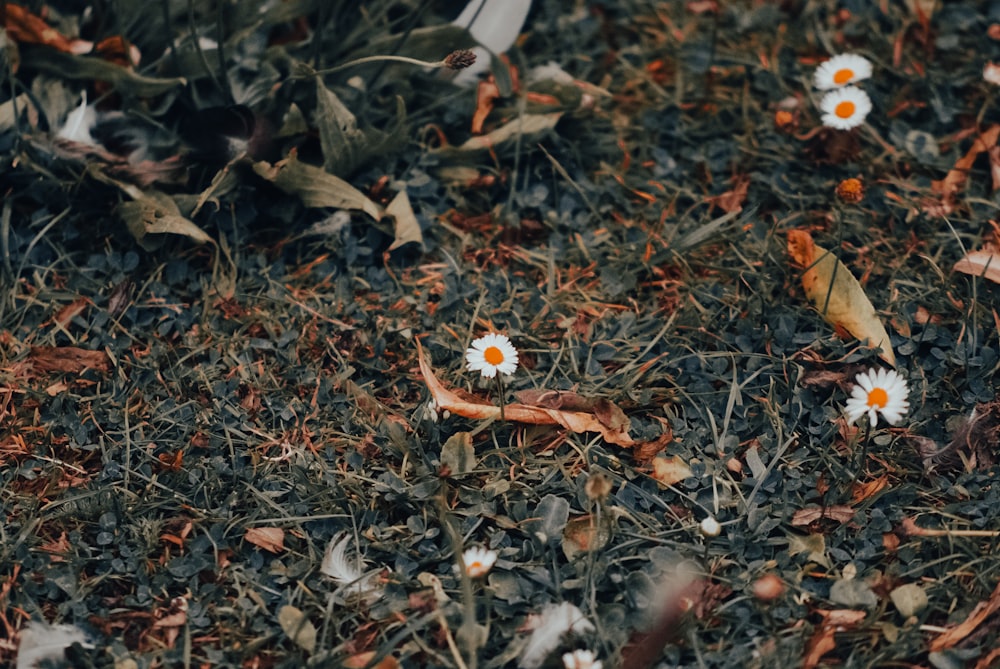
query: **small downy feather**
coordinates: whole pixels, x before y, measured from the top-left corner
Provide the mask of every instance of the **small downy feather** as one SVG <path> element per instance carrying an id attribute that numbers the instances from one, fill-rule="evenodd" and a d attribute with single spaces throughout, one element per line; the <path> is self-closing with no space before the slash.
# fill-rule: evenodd
<path id="1" fill-rule="evenodd" d="M 73 625 L 65 624 L 50 625 L 36 622 L 28 622 L 20 632 L 20 642 L 18 650 L 16 669 L 36 669 L 43 660 L 58 661 L 64 660 L 64 651 L 74 643 L 79 643 L 85 648 L 93 648 L 92 644 L 88 643 L 87 634 L 81 629 Z"/>
<path id="2" fill-rule="evenodd" d="M 379 594 L 379 590 L 375 582 L 378 572 L 365 573 L 363 557 L 348 557 L 347 552 L 353 537 L 346 531 L 333 536 L 327 546 L 321 566 L 320 571 L 336 582 L 345 592 L 347 596 L 363 598 L 367 600 L 375 600 Z"/>
<path id="3" fill-rule="evenodd" d="M 594 631 L 595 627 L 576 605 L 566 602 L 558 604 L 549 604 L 541 612 L 520 658 L 519 665 L 522 669 L 537 669 L 543 665 L 550 654 L 559 647 L 567 633 L 582 634 Z"/>

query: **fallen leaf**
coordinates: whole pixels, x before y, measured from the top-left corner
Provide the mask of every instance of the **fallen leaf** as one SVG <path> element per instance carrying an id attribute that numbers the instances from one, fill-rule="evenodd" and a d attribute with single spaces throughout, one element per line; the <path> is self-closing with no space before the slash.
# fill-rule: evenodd
<path id="1" fill-rule="evenodd" d="M 635 443 L 628 433 L 628 425 L 616 430 L 605 425 L 592 414 L 582 412 L 557 410 L 515 403 L 506 405 L 503 410 L 503 417 L 508 421 L 531 424 L 548 425 L 559 425 L 575 433 L 590 432 L 600 433 L 607 442 L 622 446 L 631 446 Z M 501 408 L 497 406 L 464 399 L 444 387 L 434 374 L 429 364 L 426 360 L 419 340 L 415 340 L 417 345 L 419 366 L 425 382 L 440 412 L 448 411 L 459 416 L 482 420 L 497 420 L 501 418 Z"/>
<path id="2" fill-rule="evenodd" d="M 992 615 L 1000 609 L 1000 584 L 999 582 L 987 601 L 978 603 L 963 622 L 950 629 L 931 640 L 929 647 L 931 652 L 939 652 L 953 647 L 970 635 L 985 619 Z"/>
<path id="3" fill-rule="evenodd" d="M 897 610 L 906 618 L 915 615 L 927 607 L 929 600 L 926 592 L 923 587 L 915 583 L 910 583 L 894 588 L 890 593 L 890 598 Z"/>
<path id="4" fill-rule="evenodd" d="M 460 153 L 482 150 L 489 150 L 519 137 L 539 134 L 554 128 L 562 116 L 562 111 L 544 114 L 522 114 L 487 134 L 473 137 L 458 147 L 447 147 L 436 150 L 440 152 L 451 153 L 455 152 Z"/>
<path id="5" fill-rule="evenodd" d="M 347 182 L 317 167 L 298 161 L 297 152 L 294 148 L 285 159 L 273 164 L 264 161 L 254 162 L 253 169 L 259 176 L 273 183 L 284 192 L 297 195 L 307 208 L 330 207 L 359 210 L 363 211 L 376 220 L 380 219 L 381 213 L 379 206 Z"/>
<path id="6" fill-rule="evenodd" d="M 365 652 L 350 656 L 343 661 L 342 666 L 346 669 L 398 669 L 399 665 L 398 661 L 392 656 L 387 656 L 374 665 L 370 664 L 377 654 L 374 650 Z"/>
<path id="7" fill-rule="evenodd" d="M 410 200 L 406 191 L 401 189 L 385 209 L 386 213 L 394 218 L 394 239 L 389 248 L 390 252 L 406 244 L 415 243 L 423 247 L 423 237 L 419 222 L 412 208 Z"/>
<path id="8" fill-rule="evenodd" d="M 104 350 L 91 350 L 73 347 L 59 347 L 37 346 L 32 348 L 29 357 L 33 370 L 39 373 L 57 372 L 78 374 L 89 368 L 103 373 L 110 371 L 110 359 Z"/>
<path id="9" fill-rule="evenodd" d="M 673 485 L 693 475 L 693 473 L 688 465 L 677 456 L 654 457 L 652 461 L 653 471 L 652 477 L 661 485 L 665 487 Z"/>
<path id="10" fill-rule="evenodd" d="M 986 278 L 996 283 L 1000 283 L 1000 251 L 990 248 L 982 250 L 969 252 L 953 266 L 954 271 L 965 273 L 974 276 Z"/>
<path id="11" fill-rule="evenodd" d="M 924 208 L 930 213 L 949 210 L 954 203 L 957 193 L 964 188 L 968 174 L 979 154 L 990 150 L 995 147 L 1000 136 L 1000 124 L 994 124 L 979 136 L 964 156 L 960 158 L 942 180 L 931 181 L 931 190 L 940 196 L 940 201 L 933 206 Z M 991 167 L 995 165 L 995 158 L 991 157 Z M 994 179 L 994 190 L 997 186 L 996 179 Z"/>
<path id="12" fill-rule="evenodd" d="M 284 536 L 284 532 L 281 528 L 273 527 L 254 527 L 247 530 L 245 534 L 246 541 L 263 549 L 273 553 L 278 553 L 284 550 L 283 542 Z"/>
<path id="13" fill-rule="evenodd" d="M 895 367 L 895 358 L 888 335 L 874 308 L 860 284 L 847 267 L 830 252 L 814 244 L 810 234 L 802 230 L 790 230 L 788 234 L 788 251 L 792 259 L 805 270 L 802 277 L 802 284 L 807 296 L 826 321 L 836 328 L 841 328 L 868 346 L 881 348 L 880 358 Z"/>
<path id="14" fill-rule="evenodd" d="M 705 202 L 714 207 L 718 207 L 725 212 L 741 212 L 746 199 L 750 182 L 750 178 L 744 174 L 733 177 L 733 188 L 719 195 L 706 198 Z"/>
<path id="15" fill-rule="evenodd" d="M 456 476 L 468 473 L 476 467 L 476 460 L 470 432 L 463 431 L 455 434 L 448 438 L 441 450 L 441 466 L 447 469 L 447 476 Z"/>
<path id="16" fill-rule="evenodd" d="M 92 42 L 76 39 L 69 39 L 55 29 L 39 16 L 20 6 L 10 3 L 6 3 L 0 7 L 0 12 L 3 27 L 10 39 L 21 44 L 41 44 L 66 53 L 87 53 L 94 47 Z"/>
<path id="17" fill-rule="evenodd" d="M 117 208 L 116 212 L 126 224 L 129 231 L 143 249 L 151 251 L 160 247 L 164 241 L 160 235 L 173 234 L 185 236 L 198 243 L 212 241 L 210 237 L 194 223 L 180 214 L 178 207 L 172 198 L 164 193 L 150 190 L 141 199 L 120 204 Z"/>
<path id="18" fill-rule="evenodd" d="M 606 398 L 589 398 L 574 392 L 542 389 L 527 389 L 515 393 L 515 397 L 525 405 L 570 411 L 593 413 L 603 424 L 612 429 L 618 430 L 623 428 L 627 430 L 630 425 L 630 421 L 622 409 Z"/>
<path id="19" fill-rule="evenodd" d="M 155 250 L 164 243 L 163 234 L 177 234 L 185 236 L 198 243 L 213 241 L 207 234 L 191 221 L 182 215 L 176 201 L 166 193 L 153 189 L 143 190 L 132 184 L 117 180 L 105 173 L 101 166 L 94 164 L 88 167 L 87 173 L 97 180 L 117 187 L 130 197 L 132 201 L 119 204 L 116 211 L 140 246 L 148 251 Z"/>
<path id="20" fill-rule="evenodd" d="M 585 552 L 599 551 L 610 542 L 612 534 L 611 517 L 607 514 L 594 515 L 588 514 L 568 521 L 563 531 L 562 549 L 567 558 L 572 561 L 578 554 Z"/>
<path id="21" fill-rule="evenodd" d="M 480 81 L 477 86 L 476 105 L 476 109 L 472 121 L 471 130 L 472 134 L 477 135 L 482 134 L 485 121 L 491 111 L 493 110 L 495 103 L 501 96 L 499 88 L 494 78 L 491 75 L 488 79 Z"/>
<path id="22" fill-rule="evenodd" d="M 75 300 L 61 309 L 57 313 L 54 318 L 54 322 L 58 324 L 61 328 L 66 328 L 71 320 L 83 312 L 86 307 L 89 303 L 88 299 L 84 297 L 80 297 Z"/>
<path id="23" fill-rule="evenodd" d="M 865 483 L 856 483 L 852 488 L 852 503 L 857 504 L 872 497 L 887 487 L 889 483 L 888 475 L 883 475 Z"/>
<path id="24" fill-rule="evenodd" d="M 300 609 L 290 605 L 280 607 L 278 614 L 278 621 L 282 629 L 288 637 L 304 650 L 310 653 L 314 652 L 317 639 L 317 630 Z"/>
<path id="25" fill-rule="evenodd" d="M 791 520 L 791 526 L 798 526 L 808 525 L 822 518 L 826 518 L 842 523 L 851 521 L 855 514 L 855 510 L 849 506 L 841 505 L 824 506 L 823 508 L 818 506 L 801 509 L 795 512 Z"/>

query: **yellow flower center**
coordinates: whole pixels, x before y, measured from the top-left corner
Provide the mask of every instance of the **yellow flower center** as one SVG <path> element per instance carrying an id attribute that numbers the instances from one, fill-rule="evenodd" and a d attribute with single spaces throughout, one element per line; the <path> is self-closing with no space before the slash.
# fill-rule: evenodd
<path id="1" fill-rule="evenodd" d="M 845 100 L 837 104 L 834 111 L 835 115 L 841 118 L 846 119 L 854 115 L 856 107 L 855 103 L 849 100 Z"/>
<path id="2" fill-rule="evenodd" d="M 875 388 L 868 393 L 867 401 L 868 407 L 883 408 L 888 404 L 888 394 L 883 388 Z"/>
<path id="3" fill-rule="evenodd" d="M 849 68 L 844 68 L 835 72 L 833 78 L 834 83 L 841 85 L 847 83 L 853 79 L 855 73 Z"/>
<path id="4" fill-rule="evenodd" d="M 486 348 L 483 355 L 486 362 L 491 365 L 498 366 L 504 362 L 504 354 L 497 346 L 491 346 Z"/>

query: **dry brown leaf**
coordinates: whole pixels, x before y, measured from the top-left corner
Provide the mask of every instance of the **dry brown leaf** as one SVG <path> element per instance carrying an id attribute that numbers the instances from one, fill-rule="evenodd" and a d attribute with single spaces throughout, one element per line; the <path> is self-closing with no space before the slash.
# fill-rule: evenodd
<path id="1" fill-rule="evenodd" d="M 866 612 L 862 610 L 843 609 L 845 610 L 821 610 L 815 611 L 824 619 L 822 623 L 807 643 L 805 655 L 802 664 L 803 669 L 811 669 L 817 666 L 825 654 L 836 648 L 835 633 L 855 626 L 865 618 Z"/>
<path id="2" fill-rule="evenodd" d="M 964 186 L 968 173 L 979 154 L 995 146 L 1000 135 L 1000 125 L 994 124 L 978 137 L 964 156 L 956 161 L 955 165 L 946 175 L 944 179 L 932 181 L 931 187 L 934 192 L 946 197 L 954 196 Z"/>
<path id="3" fill-rule="evenodd" d="M 367 651 L 346 658 L 343 662 L 344 669 L 397 669 L 399 666 L 398 661 L 392 656 L 387 656 L 374 665 L 369 664 L 376 655 L 376 651 Z"/>
<path id="4" fill-rule="evenodd" d="M 246 541 L 263 549 L 273 553 L 278 553 L 284 550 L 283 542 L 284 536 L 284 532 L 281 528 L 273 527 L 254 527 L 247 530 L 245 534 Z"/>
<path id="5" fill-rule="evenodd" d="M 523 114 L 490 132 L 484 135 L 474 136 L 458 147 L 441 149 L 438 151 L 451 152 L 464 152 L 482 150 L 487 150 L 521 136 L 532 136 L 550 130 L 555 127 L 562 115 L 562 111 L 544 114 Z"/>
<path id="6" fill-rule="evenodd" d="M 87 369 L 93 369 L 105 373 L 110 371 L 110 359 L 104 351 L 83 349 L 75 347 L 59 347 L 37 346 L 31 348 L 29 359 L 35 372 L 42 373 L 57 372 L 78 374 Z"/>
<path id="7" fill-rule="evenodd" d="M 297 195 L 306 208 L 330 207 L 365 211 L 374 220 L 379 220 L 382 214 L 378 205 L 347 182 L 318 167 L 298 161 L 297 150 L 292 149 L 285 159 L 273 164 L 264 161 L 254 162 L 253 167 L 254 172 L 286 193 Z"/>
<path id="8" fill-rule="evenodd" d="M 615 404 L 605 398 L 590 398 L 571 391 L 564 391 L 540 389 L 528 389 L 515 393 L 515 397 L 522 403 L 526 405 L 569 411 L 591 413 L 606 426 L 617 431 L 623 428 L 627 431 L 630 425 L 630 421 L 624 412 Z"/>
<path id="9" fill-rule="evenodd" d="M 562 549 L 567 558 L 572 560 L 580 553 L 601 550 L 610 541 L 612 534 L 611 518 L 606 514 L 597 515 L 589 514 L 568 521 L 563 531 Z"/>
<path id="10" fill-rule="evenodd" d="M 55 315 L 54 320 L 60 327 L 65 328 L 71 320 L 83 312 L 86 307 L 90 303 L 88 299 L 84 297 L 80 297 L 64 307 Z"/>
<path id="11" fill-rule="evenodd" d="M 943 633 L 931 640 L 929 648 L 931 652 L 939 652 L 955 646 L 969 635 L 987 618 L 1000 610 L 1000 584 L 999 582 L 986 602 L 980 602 L 963 622 Z"/>
<path id="12" fill-rule="evenodd" d="M 865 483 L 857 483 L 853 486 L 852 493 L 852 503 L 857 504 L 874 496 L 888 486 L 889 482 L 888 475 L 883 475 Z"/>
<path id="13" fill-rule="evenodd" d="M 798 510 L 793 515 L 791 522 L 791 526 L 799 526 L 808 525 L 822 518 L 834 520 L 841 523 L 848 522 L 853 519 L 855 512 L 851 507 L 844 505 L 835 505 L 824 507 L 810 507 Z"/>
<path id="14" fill-rule="evenodd" d="M 422 249 L 424 243 L 419 222 L 414 212 L 406 190 L 400 190 L 384 211 L 394 219 L 394 239 L 389 248 L 389 252 L 409 243 L 417 243 Z"/>
<path id="15" fill-rule="evenodd" d="M 988 247 L 982 250 L 969 252 L 953 266 L 954 271 L 985 278 L 1000 284 L 1000 250 Z"/>
<path id="16" fill-rule="evenodd" d="M 590 432 L 600 433 L 608 443 L 629 447 L 635 443 L 628 433 L 628 425 L 615 430 L 605 425 L 593 414 L 529 406 L 518 403 L 505 405 L 503 412 L 504 419 L 514 422 L 543 425 L 559 425 L 575 433 Z M 436 377 L 425 357 L 419 341 L 417 339 L 418 360 L 421 373 L 439 411 L 447 411 L 463 417 L 484 420 L 501 419 L 501 407 L 463 399 L 453 392 L 445 388 Z"/>
<path id="17" fill-rule="evenodd" d="M 719 207 L 725 212 L 741 212 L 746 199 L 750 182 L 750 178 L 745 175 L 740 175 L 733 178 L 733 188 L 719 195 L 706 198 L 705 202 L 710 205 Z"/>
<path id="18" fill-rule="evenodd" d="M 683 460 L 676 456 L 665 456 L 652 459 L 653 471 L 652 477 L 663 486 L 669 486 L 679 482 L 693 475 L 693 473 L 687 464 Z"/>
<path id="19" fill-rule="evenodd" d="M 874 308 L 860 284 L 847 267 L 830 252 L 814 244 L 811 234 L 803 230 L 790 230 L 788 234 L 788 251 L 791 258 L 805 270 L 802 277 L 802 284 L 807 296 L 826 321 L 836 328 L 842 328 L 863 343 L 881 349 L 880 357 L 894 367 L 895 358 L 888 335 Z"/>

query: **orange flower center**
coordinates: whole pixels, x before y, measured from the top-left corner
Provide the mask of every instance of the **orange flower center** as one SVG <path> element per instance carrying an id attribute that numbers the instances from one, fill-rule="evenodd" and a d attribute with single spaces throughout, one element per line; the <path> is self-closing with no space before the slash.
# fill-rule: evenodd
<path id="1" fill-rule="evenodd" d="M 841 85 L 849 82 L 854 76 L 854 72 L 849 68 L 845 68 L 835 72 L 833 78 L 834 83 Z"/>
<path id="2" fill-rule="evenodd" d="M 497 346 L 490 346 L 484 350 L 484 360 L 491 365 L 496 366 L 502 364 L 504 361 L 504 354 Z"/>
<path id="3" fill-rule="evenodd" d="M 472 562 L 468 566 L 468 570 L 475 572 L 481 570 L 483 567 L 483 563 L 477 560 Z"/>
<path id="4" fill-rule="evenodd" d="M 834 111 L 835 115 L 841 118 L 846 119 L 854 115 L 856 107 L 855 103 L 848 100 L 838 103 Z"/>
<path id="5" fill-rule="evenodd" d="M 868 393 L 867 401 L 868 407 L 883 408 L 888 404 L 888 394 L 883 388 L 875 388 Z"/>

